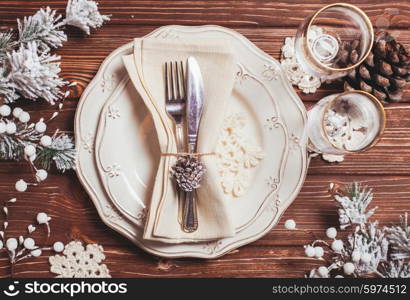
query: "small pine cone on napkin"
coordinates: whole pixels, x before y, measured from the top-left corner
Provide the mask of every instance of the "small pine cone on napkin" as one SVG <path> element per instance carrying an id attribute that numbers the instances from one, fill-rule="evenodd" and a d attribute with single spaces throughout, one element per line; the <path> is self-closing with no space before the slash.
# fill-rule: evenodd
<path id="1" fill-rule="evenodd" d="M 197 157 L 186 155 L 178 157 L 176 164 L 172 168 L 172 174 L 176 180 L 178 185 L 183 191 L 187 192 L 191 192 L 195 189 L 200 188 L 200 182 L 202 178 L 206 171 L 205 167 Z"/>
<path id="2" fill-rule="evenodd" d="M 396 41 L 389 33 L 382 31 L 376 35 L 374 44 L 370 53 L 366 60 L 355 69 L 343 78 L 345 90 L 362 90 L 372 94 L 383 102 L 399 102 L 402 97 L 402 90 L 410 79 L 410 55 L 404 46 Z M 357 62 L 359 57 L 358 52 L 361 42 L 357 40 L 349 44 L 342 43 L 339 55 L 340 59 L 338 63 L 340 67 L 346 67 Z"/>

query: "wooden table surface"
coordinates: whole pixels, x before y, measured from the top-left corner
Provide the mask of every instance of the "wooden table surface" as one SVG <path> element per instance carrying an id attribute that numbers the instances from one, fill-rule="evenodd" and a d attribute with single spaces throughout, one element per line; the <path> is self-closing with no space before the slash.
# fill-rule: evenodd
<path id="1" fill-rule="evenodd" d="M 403 103 L 386 106 L 388 120 L 385 134 L 377 146 L 365 153 L 350 155 L 341 164 L 330 164 L 318 158 L 312 160 L 305 183 L 298 197 L 286 212 L 277 226 L 261 239 L 215 260 L 184 259 L 166 260 L 149 255 L 103 224 L 86 192 L 73 171 L 62 175 L 53 172 L 44 184 L 18 196 L 18 202 L 11 207 L 9 234 L 15 236 L 24 233 L 27 225 L 33 222 L 37 212 L 44 211 L 51 216 L 52 235 L 50 241 L 59 240 L 67 242 L 74 238 L 103 245 L 106 256 L 105 261 L 113 277 L 300 277 L 320 263 L 304 256 L 303 245 L 312 241 L 311 236 L 300 231 L 289 232 L 284 229 L 283 222 L 289 218 L 294 219 L 299 227 L 323 236 L 325 229 L 338 224 L 335 204 L 327 192 L 329 182 L 346 183 L 356 180 L 374 187 L 375 197 L 373 204 L 379 206 L 375 216 L 383 225 L 398 221 L 399 214 L 410 210 L 410 91 L 407 88 Z M 88 36 L 75 29 L 69 29 L 69 40 L 57 52 L 62 58 L 62 77 L 78 82 L 75 91 L 65 103 L 62 113 L 49 129 L 73 130 L 73 120 L 79 97 L 98 69 L 103 59 L 113 50 L 137 37 L 143 36 L 159 26 L 171 24 L 192 25 L 215 24 L 232 28 L 244 35 L 269 54 L 278 59 L 284 37 L 292 36 L 304 17 L 325 5 L 337 1 L 299 0 L 266 1 L 218 0 L 205 1 L 125 0 L 99 0 L 101 13 L 112 15 L 112 20 L 97 31 Z M 367 13 L 374 24 L 382 24 L 386 19 L 391 21 L 390 29 L 406 47 L 410 47 L 410 3 L 406 0 L 359 0 L 347 2 L 357 5 Z M 16 18 L 32 14 L 41 7 L 48 5 L 63 13 L 67 0 L 17 1 L 1 0 L 0 5 L 0 24 L 2 28 L 16 25 Z M 30 170 L 25 163 L 0 162 L 0 199 L 8 199 L 14 195 L 14 185 L 17 179 L 30 177 Z M 30 259 L 16 265 L 13 272 L 16 277 L 53 277 L 49 270 L 47 253 L 39 258 Z M 307 107 L 324 96 L 341 90 L 341 85 L 323 86 L 316 94 L 305 95 L 298 92 Z M 25 102 L 23 106 L 34 117 L 51 110 L 47 104 Z M 0 254 L 0 277 L 10 277 L 10 268 L 5 254 Z"/>

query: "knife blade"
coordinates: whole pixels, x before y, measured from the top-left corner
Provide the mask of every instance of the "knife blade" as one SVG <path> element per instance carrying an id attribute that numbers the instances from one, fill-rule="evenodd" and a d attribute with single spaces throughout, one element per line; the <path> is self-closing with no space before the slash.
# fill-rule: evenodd
<path id="1" fill-rule="evenodd" d="M 202 74 L 197 60 L 193 57 L 188 57 L 187 62 L 187 104 L 186 108 L 188 149 L 189 153 L 194 153 L 196 150 L 199 127 L 203 109 L 204 99 L 204 91 Z M 183 216 L 183 230 L 186 232 L 192 232 L 196 231 L 198 227 L 198 223 L 196 203 L 194 192 L 186 192 Z"/>
<path id="2" fill-rule="evenodd" d="M 190 152 L 194 152 L 196 150 L 196 146 L 200 121 L 203 109 L 204 99 L 204 93 L 203 80 L 201 72 L 199 65 L 197 61 L 194 57 L 188 57 L 187 62 L 187 109 L 186 113 L 187 119 L 187 131 L 188 143 Z"/>

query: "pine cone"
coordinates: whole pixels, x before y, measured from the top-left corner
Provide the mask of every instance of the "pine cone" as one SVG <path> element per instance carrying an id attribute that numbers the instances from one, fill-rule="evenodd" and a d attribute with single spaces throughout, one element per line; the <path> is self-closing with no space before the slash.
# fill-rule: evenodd
<path id="1" fill-rule="evenodd" d="M 202 163 L 198 158 L 190 156 L 180 156 L 175 164 L 172 168 L 172 173 L 178 184 L 181 189 L 186 192 L 191 192 L 195 189 L 200 188 L 200 182 L 206 170 Z"/>
<path id="2" fill-rule="evenodd" d="M 364 62 L 343 78 L 345 90 L 362 90 L 372 94 L 383 102 L 397 102 L 401 100 L 402 96 L 402 89 L 410 79 L 410 57 L 408 52 L 403 45 L 397 42 L 391 35 L 383 31 L 376 35 L 375 41 L 371 52 Z M 350 44 L 342 44 L 339 54 L 339 66 L 344 67 L 356 63 L 359 56 L 357 51 L 361 43 L 357 40 Z"/>

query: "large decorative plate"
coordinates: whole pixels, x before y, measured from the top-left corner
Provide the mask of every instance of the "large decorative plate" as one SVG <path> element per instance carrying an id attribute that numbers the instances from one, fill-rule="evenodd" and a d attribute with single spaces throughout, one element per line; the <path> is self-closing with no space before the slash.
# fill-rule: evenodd
<path id="1" fill-rule="evenodd" d="M 150 179 L 155 171 L 156 158 L 154 138 L 144 140 L 143 136 L 152 135 L 152 126 L 143 105 L 136 107 L 139 97 L 135 93 L 122 64 L 121 57 L 132 52 L 132 42 L 119 48 L 106 58 L 96 76 L 83 93 L 76 116 L 75 128 L 77 148 L 77 173 L 95 205 L 102 219 L 106 224 L 119 232 L 147 251 L 160 256 L 171 257 L 191 257 L 214 258 L 259 238 L 270 230 L 277 222 L 280 216 L 296 196 L 304 180 L 308 163 L 306 149 L 305 125 L 306 121 L 306 110 L 288 82 L 278 63 L 237 32 L 217 26 L 186 27 L 182 26 L 168 26 L 157 29 L 145 38 L 174 38 L 191 37 L 195 34 L 204 37 L 217 37 L 230 39 L 237 52 L 238 66 L 238 76 L 236 86 L 238 104 L 244 99 L 232 113 L 244 112 L 259 133 L 255 142 L 260 143 L 268 158 L 273 151 L 280 155 L 270 160 L 275 167 L 271 173 L 261 172 L 258 178 L 265 186 L 253 205 L 246 198 L 236 207 L 244 209 L 255 208 L 249 213 L 239 215 L 237 219 L 237 234 L 233 237 L 205 243 L 185 244 L 175 245 L 142 240 L 142 227 L 144 216 L 145 190 L 149 189 Z M 141 158 L 141 165 L 134 163 L 124 168 L 116 159 L 121 159 L 106 154 L 102 149 L 110 149 L 107 145 L 100 147 L 113 137 L 114 129 L 122 128 L 136 133 L 136 138 L 128 147 L 133 150 L 140 149 L 135 155 Z M 251 98 L 249 85 L 259 85 L 259 90 L 267 89 L 260 99 L 253 99 L 254 103 L 249 102 Z M 118 185 L 125 186 L 130 185 L 129 179 L 133 183 L 123 198 L 117 193 Z M 284 141 L 281 151 L 275 150 L 276 139 L 268 139 L 269 134 Z M 128 120 L 117 124 L 111 129 L 107 129 L 107 119 L 111 125 L 113 121 Z M 98 133 L 98 149 L 96 143 L 97 129 L 99 122 L 102 128 Z M 98 156 L 98 165 L 94 156 L 94 149 Z M 267 105 L 265 111 L 257 105 Z M 251 115 L 254 108 L 260 113 Z M 137 102 L 128 101 L 135 96 Z M 126 148 L 123 143 L 116 146 Z M 127 129 L 120 126 L 134 126 Z M 139 186 L 134 182 L 140 182 Z"/>

